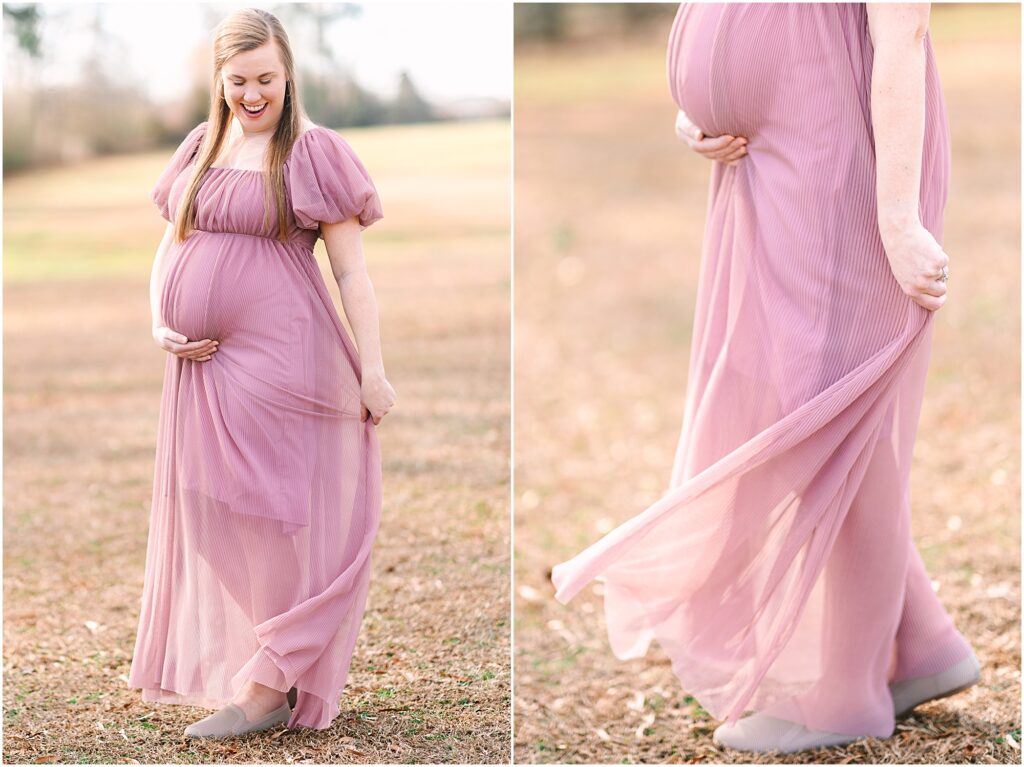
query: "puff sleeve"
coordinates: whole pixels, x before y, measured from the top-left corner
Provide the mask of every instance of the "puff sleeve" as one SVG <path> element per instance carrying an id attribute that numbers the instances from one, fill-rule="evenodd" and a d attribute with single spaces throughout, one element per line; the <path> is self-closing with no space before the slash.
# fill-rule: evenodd
<path id="1" fill-rule="evenodd" d="M 208 122 L 204 121 L 191 130 L 175 151 L 166 167 L 159 177 L 150 195 L 152 200 L 158 207 L 164 219 L 172 221 L 169 209 L 169 199 L 171 188 L 175 180 L 181 172 L 191 161 L 197 152 L 201 140 L 205 131 Z"/>
<path id="2" fill-rule="evenodd" d="M 320 222 L 334 223 L 357 217 L 363 229 L 383 217 L 380 200 L 370 176 L 350 145 L 332 130 L 317 126 L 299 137 L 293 146 L 288 166 L 288 178 L 293 212 L 297 225 L 303 228 L 317 230 Z"/>

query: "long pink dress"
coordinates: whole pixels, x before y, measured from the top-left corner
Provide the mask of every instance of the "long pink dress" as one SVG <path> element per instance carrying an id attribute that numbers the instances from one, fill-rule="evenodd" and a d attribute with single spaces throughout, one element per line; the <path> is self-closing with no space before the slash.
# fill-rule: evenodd
<path id="1" fill-rule="evenodd" d="M 670 488 L 656 503 L 553 571 L 558 600 L 567 601 L 593 579 L 603 580 L 608 631 L 613 651 L 620 659 L 642 656 L 653 638 L 660 642 L 684 688 L 716 718 L 735 722 L 746 710 L 762 711 L 818 730 L 885 737 L 894 732 L 893 706 L 886 681 L 895 642 L 898 650 L 897 680 L 937 672 L 965 658 L 971 651 L 938 600 L 910 535 L 909 474 L 932 337 L 933 315 L 903 294 L 889 268 L 877 225 L 870 95 L 873 51 L 864 4 L 683 4 L 677 13 L 668 45 L 668 74 L 673 100 L 708 135 L 746 135 L 749 154 L 735 166 L 713 162 L 690 362 L 686 408 Z M 941 242 L 950 163 L 948 126 L 931 41 L 927 39 L 926 116 L 920 201 L 921 222 Z"/>
<path id="2" fill-rule="evenodd" d="M 275 214 L 267 237 L 263 230 L 263 180 L 260 171 L 219 167 L 208 169 L 197 198 L 196 232 L 168 249 L 161 293 L 162 318 L 168 326 L 192 339 L 220 339 L 219 349 L 209 361 L 197 362 L 167 354 L 158 430 L 152 504 L 140 620 L 128 686 L 142 689 L 142 700 L 221 708 L 249 679 L 285 692 L 295 685 L 299 697 L 287 726 L 326 729 L 336 715 L 366 601 L 372 547 L 381 515 L 380 450 L 372 421 L 360 422 L 360 370 L 357 352 L 333 305 L 313 253 L 320 222 L 339 222 L 357 215 L 364 228 L 383 216 L 374 184 L 348 144 L 334 132 L 318 126 L 298 136 L 285 164 L 288 240 L 280 243 Z M 165 220 L 173 221 L 207 125 L 204 121 L 187 134 L 151 194 Z"/>

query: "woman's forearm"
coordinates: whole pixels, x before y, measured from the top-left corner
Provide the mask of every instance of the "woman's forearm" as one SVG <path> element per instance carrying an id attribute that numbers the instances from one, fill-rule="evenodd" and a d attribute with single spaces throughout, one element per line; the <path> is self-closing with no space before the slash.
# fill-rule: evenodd
<path id="1" fill-rule="evenodd" d="M 353 331 L 360 358 L 360 366 L 363 373 L 375 372 L 384 375 L 379 325 L 378 308 L 374 290 L 367 271 L 363 268 L 347 272 L 337 280 L 344 310 Z"/>
<path id="2" fill-rule="evenodd" d="M 173 228 L 168 225 L 154 257 L 150 280 L 150 296 L 152 327 L 154 329 L 165 324 L 161 315 L 161 293 L 164 276 L 164 259 L 173 237 Z"/>
<path id="3" fill-rule="evenodd" d="M 886 233 L 919 224 L 920 183 L 925 119 L 925 38 L 928 22 L 928 5 L 908 5 L 868 4 L 868 20 L 874 47 L 871 94 L 871 108 L 876 160 L 876 189 L 879 227 L 884 239 Z"/>

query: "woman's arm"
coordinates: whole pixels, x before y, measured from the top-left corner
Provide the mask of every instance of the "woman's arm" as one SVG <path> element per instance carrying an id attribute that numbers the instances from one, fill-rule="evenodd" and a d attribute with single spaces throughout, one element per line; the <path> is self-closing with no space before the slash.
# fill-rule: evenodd
<path id="1" fill-rule="evenodd" d="M 930 4 L 903 4 L 867 3 L 868 26 L 874 48 L 871 94 L 871 107 L 876 159 L 876 192 L 879 229 L 894 275 L 905 293 L 927 309 L 937 310 L 945 301 L 946 285 L 937 279 L 949 259 L 920 221 L 919 204 L 925 117 L 925 35 L 928 29 Z"/>
<path id="2" fill-rule="evenodd" d="M 871 4 L 867 5 L 869 28 L 874 46 L 871 104 L 877 166 L 877 191 L 879 223 L 887 227 L 907 226 L 918 222 L 918 211 L 925 114 L 925 59 L 924 36 L 928 28 L 929 4 Z"/>
<path id="3" fill-rule="evenodd" d="M 363 420 L 370 415 L 376 425 L 394 404 L 395 393 L 385 377 L 380 338 L 378 309 L 374 290 L 367 271 L 362 246 L 361 227 L 357 218 L 337 223 L 321 223 L 321 230 L 327 249 L 333 275 L 338 284 L 344 310 L 353 331 L 360 358 L 362 385 Z"/>
<path id="4" fill-rule="evenodd" d="M 172 241 L 174 234 L 174 224 L 168 223 L 161 241 L 157 249 L 151 272 L 150 283 L 150 298 L 152 322 L 152 328 L 154 332 L 160 327 L 164 325 L 163 319 L 160 315 L 161 299 L 161 288 L 164 277 L 164 260 L 166 252 Z"/>

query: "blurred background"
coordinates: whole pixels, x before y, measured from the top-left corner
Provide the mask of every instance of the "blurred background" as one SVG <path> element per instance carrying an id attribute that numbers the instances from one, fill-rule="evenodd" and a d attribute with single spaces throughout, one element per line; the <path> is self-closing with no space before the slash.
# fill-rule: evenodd
<path id="1" fill-rule="evenodd" d="M 184 743 L 180 729 L 205 712 L 189 707 L 146 704 L 126 684 L 136 631 L 151 498 L 157 421 L 165 354 L 151 339 L 148 285 L 153 257 L 166 225 L 148 195 L 181 138 L 206 116 L 209 103 L 212 29 L 236 4 L 8 4 L 4 6 L 4 729 L 4 759 L 16 762 L 220 762 L 507 763 L 510 746 L 509 449 L 511 6 L 466 3 L 270 4 L 287 29 L 298 64 L 300 92 L 313 121 L 342 133 L 377 183 L 386 217 L 364 233 L 365 250 L 380 309 L 385 362 L 399 402 L 379 430 L 384 462 L 384 506 L 368 605 L 337 721 L 327 733 L 298 732 L 231 743 Z M 321 241 L 315 255 L 340 313 L 342 306 Z"/>
<path id="2" fill-rule="evenodd" d="M 177 140 L 208 115 L 212 70 L 212 35 L 217 22 L 236 7 L 230 4 L 66 4 L 4 3 L 5 36 L 4 121 L 4 173 L 25 168 L 151 148 Z M 315 123 L 336 127 L 507 117 L 511 95 L 509 9 L 490 5 L 431 4 L 279 3 L 269 7 L 284 24 L 297 59 L 299 85 L 305 107 Z"/>
<path id="3" fill-rule="evenodd" d="M 517 4 L 515 12 L 515 576 L 515 745 L 517 761 L 578 763 L 741 762 L 750 757 L 714 748 L 710 736 L 717 723 L 682 688 L 656 645 L 643 660 L 618 661 L 608 646 L 599 584 L 590 586 L 565 607 L 554 601 L 549 571 L 658 499 L 668 483 L 683 414 L 695 294 L 711 167 L 673 134 L 676 111 L 667 84 L 666 47 L 676 4 Z M 1020 761 L 1020 6 L 934 4 L 930 26 L 952 132 L 952 176 L 943 243 L 951 259 L 951 298 L 939 312 L 912 476 L 913 534 L 940 596 L 983 663 L 982 683 L 968 692 L 919 708 L 886 740 L 869 739 L 828 751 L 758 758 L 758 762 L 946 763 Z"/>

